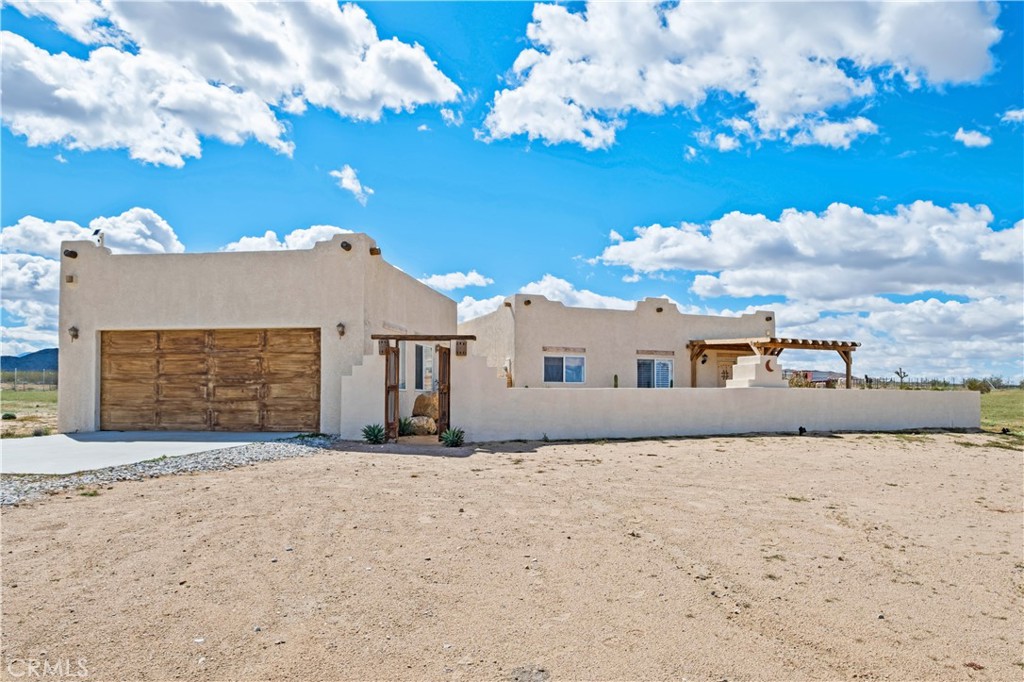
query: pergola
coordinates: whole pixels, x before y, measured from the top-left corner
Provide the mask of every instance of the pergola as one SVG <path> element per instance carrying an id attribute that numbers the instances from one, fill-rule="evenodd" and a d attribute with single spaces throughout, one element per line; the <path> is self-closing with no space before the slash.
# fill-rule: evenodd
<path id="1" fill-rule="evenodd" d="M 862 344 L 850 341 L 807 339 L 767 337 L 754 337 L 751 338 L 692 340 L 686 345 L 690 352 L 691 374 L 691 386 L 696 388 L 696 368 L 698 359 L 708 350 L 719 351 L 733 351 L 742 353 L 772 356 L 779 356 L 785 349 L 814 350 L 831 350 L 836 352 L 843 358 L 846 369 L 846 388 L 851 388 L 852 380 L 852 352 Z"/>

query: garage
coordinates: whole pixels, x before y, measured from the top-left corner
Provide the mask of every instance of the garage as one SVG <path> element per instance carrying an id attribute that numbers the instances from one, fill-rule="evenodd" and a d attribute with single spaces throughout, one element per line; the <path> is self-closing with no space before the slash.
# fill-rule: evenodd
<path id="1" fill-rule="evenodd" d="M 320 431 L 320 329 L 282 329 L 246 329 L 101 331 L 101 375 L 100 430 Z"/>

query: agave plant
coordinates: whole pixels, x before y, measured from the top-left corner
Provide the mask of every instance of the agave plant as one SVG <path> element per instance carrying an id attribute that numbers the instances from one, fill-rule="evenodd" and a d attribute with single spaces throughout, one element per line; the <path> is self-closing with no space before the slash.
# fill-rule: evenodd
<path id="1" fill-rule="evenodd" d="M 405 417 L 399 418 L 398 431 L 398 436 L 409 436 L 414 435 L 412 418 Z"/>
<path id="2" fill-rule="evenodd" d="M 386 440 L 386 433 L 384 427 L 380 424 L 371 424 L 363 427 L 362 432 L 364 441 L 370 444 L 383 444 Z"/>
<path id="3" fill-rule="evenodd" d="M 463 445 L 464 439 L 464 433 L 463 429 L 450 427 L 440 434 L 439 439 L 441 443 L 448 447 L 459 447 Z"/>

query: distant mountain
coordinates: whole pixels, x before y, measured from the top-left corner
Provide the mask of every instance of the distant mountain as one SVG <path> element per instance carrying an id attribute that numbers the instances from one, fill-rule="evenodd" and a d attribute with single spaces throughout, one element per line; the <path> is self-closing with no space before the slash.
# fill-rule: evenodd
<path id="1" fill-rule="evenodd" d="M 0 357 L 0 371 L 12 371 L 16 369 L 20 371 L 58 370 L 58 348 L 49 348 L 19 356 L 4 355 Z"/>

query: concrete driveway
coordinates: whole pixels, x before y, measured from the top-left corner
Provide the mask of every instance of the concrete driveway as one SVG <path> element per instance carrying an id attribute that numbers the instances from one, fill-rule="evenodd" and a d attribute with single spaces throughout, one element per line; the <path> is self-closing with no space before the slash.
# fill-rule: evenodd
<path id="1" fill-rule="evenodd" d="M 292 437 L 298 433 L 160 432 L 95 432 L 79 434 L 63 434 L 30 438 L 4 439 L 0 442 L 0 473 L 39 474 L 65 474 L 139 462 L 164 456 L 176 456 L 226 448 L 257 442 L 269 441 Z"/>

